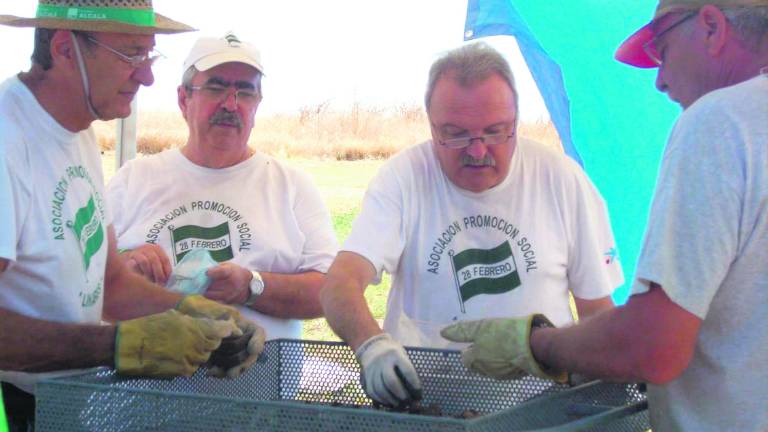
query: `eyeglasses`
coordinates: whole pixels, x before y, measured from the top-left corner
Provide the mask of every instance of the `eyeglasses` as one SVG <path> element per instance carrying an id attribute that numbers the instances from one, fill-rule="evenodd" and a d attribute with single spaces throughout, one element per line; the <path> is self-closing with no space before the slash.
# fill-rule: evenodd
<path id="1" fill-rule="evenodd" d="M 88 41 L 97 45 L 111 52 L 130 65 L 131 67 L 136 69 L 153 65 L 158 59 L 166 57 L 161 53 L 155 49 L 145 54 L 129 56 L 105 44 L 90 36 L 86 35 L 85 37 Z"/>
<path id="2" fill-rule="evenodd" d="M 473 141 L 478 140 L 487 145 L 496 145 L 503 144 L 509 141 L 509 139 L 515 136 L 514 132 L 510 134 L 508 133 L 488 134 L 477 137 L 461 137 L 444 140 L 440 140 L 439 144 L 451 149 L 460 149 L 465 148 L 471 145 Z"/>
<path id="3" fill-rule="evenodd" d="M 212 84 L 207 84 L 199 86 L 187 86 L 186 88 L 193 91 L 198 91 L 200 95 L 209 100 L 215 102 L 220 103 L 224 101 L 228 98 L 230 93 L 229 89 L 234 86 L 227 86 Z M 234 94 L 235 96 L 235 104 L 241 104 L 245 107 L 253 107 L 261 98 L 260 94 L 256 89 L 235 88 Z"/>
<path id="4" fill-rule="evenodd" d="M 652 39 L 645 43 L 644 43 L 642 47 L 644 51 L 654 63 L 659 67 L 662 63 L 661 53 L 657 50 L 656 42 L 665 34 L 684 22 L 697 15 L 698 15 L 698 12 L 690 12 L 674 23 L 655 35 Z"/>

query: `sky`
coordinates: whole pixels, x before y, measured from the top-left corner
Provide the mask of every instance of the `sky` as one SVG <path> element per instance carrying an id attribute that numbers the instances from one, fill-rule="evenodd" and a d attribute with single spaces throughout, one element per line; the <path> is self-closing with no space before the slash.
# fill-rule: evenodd
<path id="1" fill-rule="evenodd" d="M 201 36 L 222 36 L 229 31 L 260 48 L 265 69 L 263 84 L 264 99 L 259 109 L 260 114 L 290 113 L 328 103 L 331 109 L 344 110 L 355 104 L 373 107 L 422 106 L 429 67 L 441 52 L 462 45 L 467 0 L 219 0 L 212 2 L 181 0 L 153 0 L 155 11 L 199 29 L 193 33 L 157 36 L 155 47 L 167 57 L 154 65 L 155 83 L 138 94 L 139 111 L 176 111 L 176 87 L 181 80 L 183 60 L 196 39 Z M 520 95 L 521 117 L 523 121 L 545 121 L 548 117 L 541 98 L 512 38 L 495 36 L 490 42 L 506 56 L 512 66 Z M 0 34 L 5 56 L 0 65 L 0 76 L 6 77 L 28 68 L 33 43 L 33 30 L 0 26 Z M 28 17 L 34 16 L 37 2 L 33 0 L 3 1 L 0 13 Z"/>

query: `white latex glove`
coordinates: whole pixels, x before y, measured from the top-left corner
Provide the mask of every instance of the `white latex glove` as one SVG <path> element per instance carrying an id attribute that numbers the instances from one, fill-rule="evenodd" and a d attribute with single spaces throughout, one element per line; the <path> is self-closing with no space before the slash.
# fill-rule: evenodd
<path id="1" fill-rule="evenodd" d="M 420 400 L 422 393 L 422 385 L 414 367 L 401 344 L 392 339 L 388 333 L 382 333 L 367 340 L 354 352 L 362 368 L 362 384 L 367 395 L 377 402 L 394 407 L 407 405 L 414 401 Z"/>

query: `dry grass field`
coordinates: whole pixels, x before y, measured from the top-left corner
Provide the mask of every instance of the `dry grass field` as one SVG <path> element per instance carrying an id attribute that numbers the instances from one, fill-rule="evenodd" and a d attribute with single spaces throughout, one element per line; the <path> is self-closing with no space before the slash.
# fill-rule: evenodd
<path id="1" fill-rule="evenodd" d="M 430 137 L 427 116 L 421 107 L 405 106 L 382 108 L 356 106 L 341 112 L 329 110 L 326 105 L 302 108 L 297 114 L 279 114 L 261 117 L 257 114 L 255 126 L 249 141 L 249 146 L 276 157 L 347 161 L 370 159 L 385 159 L 404 147 L 426 140 Z M 148 154 L 183 145 L 187 136 L 187 126 L 179 112 L 145 112 L 138 115 L 138 152 Z M 554 146 L 559 146 L 559 139 L 552 123 L 520 124 L 520 135 Z M 113 150 L 115 141 L 115 122 L 95 122 L 95 127 L 102 150 Z"/>
<path id="2" fill-rule="evenodd" d="M 249 144 L 254 148 L 283 160 L 309 173 L 318 187 L 332 215 L 335 230 L 340 243 L 348 236 L 354 219 L 360 210 L 361 201 L 368 184 L 386 158 L 405 147 L 429 139 L 429 130 L 426 115 L 420 108 L 402 107 L 387 109 L 364 109 L 359 107 L 345 112 L 332 112 L 321 106 L 301 110 L 297 115 L 275 115 L 257 119 Z M 143 154 L 156 153 L 165 149 L 183 145 L 187 136 L 186 125 L 179 113 L 149 113 L 140 113 L 138 121 L 138 153 Z M 115 122 L 97 122 L 94 127 L 104 154 L 103 163 L 106 182 L 114 173 Z M 559 139 L 552 124 L 521 124 L 519 130 L 520 135 L 559 148 Z M 366 297 L 375 317 L 381 321 L 385 312 L 390 282 L 386 275 L 381 284 L 366 290 Z M 314 340 L 338 340 L 323 319 L 304 321 L 304 338 Z"/>

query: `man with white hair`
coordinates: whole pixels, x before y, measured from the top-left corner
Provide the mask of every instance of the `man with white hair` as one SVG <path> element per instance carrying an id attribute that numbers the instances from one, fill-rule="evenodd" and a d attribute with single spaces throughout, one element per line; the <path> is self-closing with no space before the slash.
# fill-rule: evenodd
<path id="1" fill-rule="evenodd" d="M 187 142 L 181 147 L 131 161 L 118 171 L 108 186 L 108 196 L 115 209 L 114 223 L 122 255 L 131 268 L 158 283 L 166 283 L 174 268 L 190 251 L 206 249 L 218 265 L 206 271 L 211 283 L 204 295 L 210 299 L 237 306 L 243 314 L 265 326 L 268 339 L 301 337 L 301 320 L 322 316 L 318 294 L 324 276 L 338 248 L 330 217 L 317 189 L 307 175 L 247 146 L 262 94 L 261 83 L 264 69 L 259 51 L 251 44 L 230 33 L 221 38 L 203 37 L 195 43 L 185 61 L 182 82 L 178 89 L 178 103 L 189 130 Z"/>
<path id="2" fill-rule="evenodd" d="M 463 353 L 467 366 L 497 378 L 526 372 L 540 375 L 541 368 L 560 373 L 575 372 L 616 381 L 648 381 L 649 406 L 653 431 L 768 431 L 768 288 L 768 108 L 768 0 L 661 0 L 652 21 L 626 40 L 617 50 L 617 60 L 639 67 L 658 67 L 656 86 L 684 109 L 673 129 L 665 150 L 632 295 L 625 306 L 605 312 L 569 328 L 531 328 L 531 318 L 490 320 L 458 324 L 442 331 L 450 339 L 474 344 Z"/>

